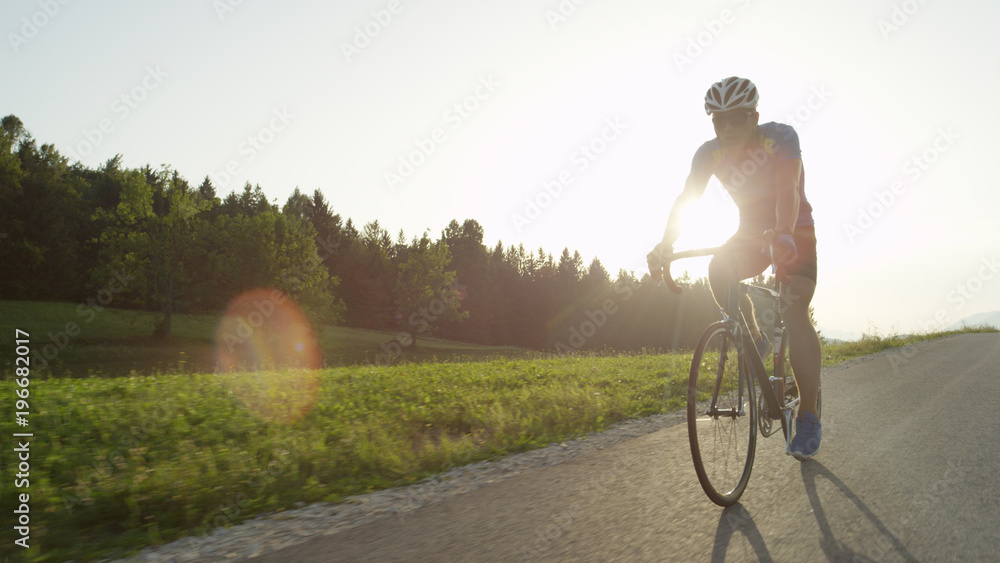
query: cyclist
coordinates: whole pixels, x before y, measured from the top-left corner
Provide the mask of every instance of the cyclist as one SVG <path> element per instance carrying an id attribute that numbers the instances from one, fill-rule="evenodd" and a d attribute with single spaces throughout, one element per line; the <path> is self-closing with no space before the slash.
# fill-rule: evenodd
<path id="1" fill-rule="evenodd" d="M 810 319 L 809 306 L 815 290 L 817 274 L 816 242 L 812 210 L 804 191 L 804 174 L 798 137 L 792 126 L 773 122 L 758 124 L 759 114 L 756 109 L 759 98 L 756 86 L 747 78 L 729 77 L 712 85 L 705 96 L 705 110 L 712 118 L 716 136 L 702 145 L 695 153 L 691 170 L 683 190 L 671 209 L 663 238 L 651 254 L 651 270 L 655 278 L 663 274 L 655 257 L 672 253 L 673 244 L 680 235 L 679 213 L 688 205 L 700 199 L 711 176 L 715 175 L 731 196 L 738 207 L 740 220 L 737 233 L 724 244 L 734 252 L 714 256 L 709 267 L 710 286 L 717 302 L 726 294 L 732 271 L 730 260 L 736 259 L 739 279 L 751 278 L 763 272 L 771 262 L 767 244 L 773 245 L 779 278 L 789 290 L 784 298 L 782 314 L 788 327 L 790 359 L 800 396 L 800 403 L 791 451 L 801 461 L 818 453 L 821 437 L 821 427 L 817 410 L 817 397 L 820 383 L 821 357 L 819 339 Z M 773 346 L 756 321 L 749 296 L 742 295 L 741 302 L 753 338 L 762 357 L 772 353 Z"/>

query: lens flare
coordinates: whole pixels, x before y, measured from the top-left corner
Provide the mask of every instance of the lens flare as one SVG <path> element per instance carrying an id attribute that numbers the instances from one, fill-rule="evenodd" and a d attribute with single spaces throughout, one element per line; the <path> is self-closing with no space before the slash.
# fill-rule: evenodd
<path id="1" fill-rule="evenodd" d="M 318 369 L 322 367 L 322 357 L 318 343 L 309 321 L 286 293 L 276 289 L 263 288 L 248 291 L 231 300 L 216 331 L 215 339 L 216 363 L 220 372 L 243 372 L 226 379 L 227 385 L 248 409 L 261 419 L 277 422 L 294 422 L 309 412 L 316 400 L 319 386 Z"/>

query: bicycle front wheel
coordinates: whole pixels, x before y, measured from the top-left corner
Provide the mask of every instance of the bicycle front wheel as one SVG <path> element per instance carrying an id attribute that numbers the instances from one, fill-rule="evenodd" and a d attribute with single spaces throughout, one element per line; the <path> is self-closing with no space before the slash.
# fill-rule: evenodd
<path id="1" fill-rule="evenodd" d="M 719 322 L 710 326 L 703 335 L 694 353 L 687 393 L 687 419 L 691 452 L 698 478 L 708 497 L 718 505 L 727 506 L 736 503 L 744 491 L 749 480 L 754 458 L 758 415 L 754 386 L 747 369 L 741 369 L 736 336 L 725 323 Z"/>

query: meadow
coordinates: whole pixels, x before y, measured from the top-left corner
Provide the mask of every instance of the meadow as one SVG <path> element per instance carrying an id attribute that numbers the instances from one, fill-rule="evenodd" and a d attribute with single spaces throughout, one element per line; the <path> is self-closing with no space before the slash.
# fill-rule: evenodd
<path id="1" fill-rule="evenodd" d="M 214 334 L 219 320 L 217 316 L 184 314 L 173 316 L 173 338 L 167 341 L 154 337 L 158 315 L 139 311 L 93 307 L 81 304 L 16 301 L 0 301 L 0 334 L 12 334 L 16 328 L 29 329 L 33 344 L 33 367 L 38 370 L 43 364 L 46 377 L 91 377 L 214 372 L 216 365 Z M 539 354 L 513 347 L 476 345 L 421 336 L 418 346 L 393 347 L 398 335 L 379 331 L 332 326 L 326 326 L 317 331 L 317 338 L 327 367 L 367 364 L 384 365 L 391 363 L 446 360 L 453 361 L 522 356 L 536 358 Z M 0 349 L 0 370 L 10 370 L 13 353 L 12 349 Z"/>
<path id="2" fill-rule="evenodd" d="M 683 408 L 691 352 L 547 356 L 516 349 L 504 350 L 424 339 L 406 357 L 438 359 L 379 365 L 345 365 L 317 370 L 282 370 L 224 374 L 196 371 L 190 363 L 167 364 L 191 342 L 205 347 L 211 321 L 195 317 L 178 320 L 178 341 L 162 347 L 168 351 L 145 364 L 133 348 L 156 349 L 157 345 L 132 336 L 151 319 L 140 313 L 106 311 L 105 319 L 95 319 L 58 355 L 63 368 L 88 357 L 87 371 L 67 377 L 41 371 L 31 376 L 27 430 L 14 424 L 15 384 L 12 364 L 4 357 L 0 430 L 8 435 L 31 430 L 30 489 L 31 549 L 26 553 L 5 540 L 3 551 L 37 561 L 89 560 L 124 556 L 143 547 L 191 535 L 203 535 L 250 517 L 287 509 L 300 502 L 337 502 L 351 495 L 409 483 L 456 466 L 534 448 L 598 431 L 620 421 Z M 6 303 L 1 329 L 12 334 L 17 322 L 39 336 L 65 329 L 66 310 L 59 304 Z M 826 365 L 944 335 L 868 336 L 859 341 L 823 346 Z M 324 353 L 341 345 L 355 358 L 378 349 L 392 335 L 338 329 L 325 337 Z M 6 523 L 16 509 L 14 479 L 0 480 L 3 519 Z M 7 447 L 1 457 L 6 475 L 13 475 L 17 461 Z M 136 375 L 109 376 L 125 370 Z"/>

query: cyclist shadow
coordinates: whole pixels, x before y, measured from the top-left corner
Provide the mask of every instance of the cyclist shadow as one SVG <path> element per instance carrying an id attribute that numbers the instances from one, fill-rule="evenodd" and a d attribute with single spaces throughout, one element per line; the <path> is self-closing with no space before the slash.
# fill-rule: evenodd
<path id="1" fill-rule="evenodd" d="M 816 460 L 801 464 L 801 472 L 807 495 L 822 535 L 821 546 L 829 561 L 850 560 L 848 561 L 867 560 L 863 554 L 856 553 L 835 537 L 816 490 L 816 478 L 823 478 L 838 488 L 845 497 L 854 503 L 857 508 L 873 525 L 881 537 L 874 542 L 881 546 L 885 546 L 882 551 L 895 551 L 903 560 L 912 562 L 917 560 L 907 549 L 900 539 L 896 536 L 880 518 L 837 477 L 827 468 Z"/>
<path id="2" fill-rule="evenodd" d="M 850 549 L 845 543 L 838 541 L 832 529 L 816 490 L 817 477 L 825 479 L 840 490 L 872 524 L 882 537 L 874 543 L 884 546 L 882 555 L 886 555 L 891 551 L 895 551 L 904 561 L 913 562 L 918 561 L 907 549 L 900 539 L 891 531 L 885 523 L 832 472 L 816 460 L 801 464 L 802 477 L 810 504 L 822 535 L 820 546 L 829 561 L 867 561 L 866 556 Z M 740 503 L 724 509 L 721 513 L 714 542 L 711 562 L 716 563 L 725 561 L 728 548 L 733 536 L 738 532 L 742 534 L 753 550 L 758 561 L 773 561 L 762 535 L 748 511 Z"/>
<path id="3" fill-rule="evenodd" d="M 757 527 L 748 511 L 740 504 L 735 504 L 724 509 L 721 514 L 714 542 L 711 562 L 716 563 L 723 563 L 726 559 L 726 553 L 733 535 L 738 532 L 742 533 L 753 549 L 758 561 L 767 562 L 773 561 L 767 548 L 762 535 Z"/>

